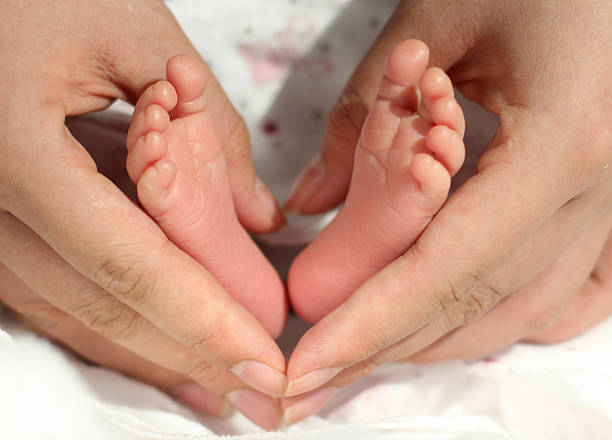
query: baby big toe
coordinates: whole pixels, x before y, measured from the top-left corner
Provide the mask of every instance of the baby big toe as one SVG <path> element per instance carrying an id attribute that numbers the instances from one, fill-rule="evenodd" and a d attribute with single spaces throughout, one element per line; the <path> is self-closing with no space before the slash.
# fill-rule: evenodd
<path id="1" fill-rule="evenodd" d="M 385 62 L 385 73 L 379 89 L 379 96 L 405 109 L 415 110 L 418 102 L 417 93 L 417 88 L 419 80 L 427 66 L 429 58 L 429 51 L 426 45 L 422 42 L 418 40 L 407 40 L 400 43 L 393 48 L 388 55 Z"/>
<path id="2" fill-rule="evenodd" d="M 166 74 L 168 79 L 172 84 L 176 90 L 178 98 L 176 107 L 172 112 L 173 118 L 179 118 L 203 111 L 206 107 L 206 101 L 203 94 L 206 84 L 206 73 L 201 62 L 195 58 L 185 55 L 176 55 L 169 60 L 166 67 Z"/>

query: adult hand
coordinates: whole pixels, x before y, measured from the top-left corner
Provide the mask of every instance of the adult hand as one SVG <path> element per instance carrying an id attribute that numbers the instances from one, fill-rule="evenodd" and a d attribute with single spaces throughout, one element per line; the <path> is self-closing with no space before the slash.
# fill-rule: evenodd
<path id="1" fill-rule="evenodd" d="M 338 387 L 362 376 L 381 363 L 410 357 L 422 362 L 484 355 L 526 337 L 543 343 L 570 337 L 600 321 L 612 311 L 612 244 L 605 245 L 612 223 L 612 113 L 612 85 L 609 74 L 612 69 L 612 3 L 592 0 L 585 2 L 524 1 L 452 2 L 403 1 L 356 71 L 330 115 L 319 161 L 305 170 L 287 205 L 306 214 L 322 211 L 340 202 L 346 194 L 351 173 L 353 152 L 362 124 L 375 96 L 387 51 L 398 42 L 410 38 L 422 39 L 431 49 L 431 65 L 444 67 L 461 93 L 500 117 L 500 129 L 479 160 L 478 173 L 453 194 L 419 239 L 407 252 L 361 286 L 349 299 L 314 326 L 297 345 L 288 365 L 288 395 L 312 392 L 286 400 L 286 417 L 291 423 L 319 408 Z"/>
<path id="2" fill-rule="evenodd" d="M 2 133 L 0 179 L 0 261 L 2 268 L 0 299 L 18 311 L 26 320 L 93 361 L 119 369 L 167 389 L 180 385 L 173 392 L 198 407 L 219 414 L 223 395 L 257 424 L 269 429 L 278 426 L 280 415 L 277 399 L 264 395 L 281 396 L 285 385 L 285 361 L 277 345 L 253 317 L 237 304 L 205 269 L 168 241 L 160 229 L 109 180 L 97 172 L 95 163 L 64 125 L 66 116 L 102 109 L 118 98 L 134 101 L 150 82 L 163 78 L 165 61 L 177 53 L 197 54 L 162 1 L 72 0 L 56 3 L 37 0 L 25 3 L 11 0 L 1 5 L 0 48 L 6 59 L 0 67 Z M 283 219 L 277 206 L 273 213 L 266 209 L 271 196 L 258 181 L 251 162 L 246 127 L 213 78 L 207 86 L 207 99 L 216 110 L 214 119 L 225 148 L 237 213 L 245 226 L 259 232 L 274 230 Z"/>

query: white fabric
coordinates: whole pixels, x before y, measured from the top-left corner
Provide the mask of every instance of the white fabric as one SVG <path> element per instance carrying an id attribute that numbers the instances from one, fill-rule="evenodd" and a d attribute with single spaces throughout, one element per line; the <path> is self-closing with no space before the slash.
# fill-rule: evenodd
<path id="1" fill-rule="evenodd" d="M 104 369 L 85 365 L 71 355 L 26 331 L 8 316 L 2 316 L 0 324 L 12 337 L 0 339 L 0 438 L 15 440 L 48 439 L 122 439 L 190 440 L 215 438 L 225 434 L 237 439 L 391 439 L 472 440 L 533 439 L 542 440 L 609 439 L 612 432 L 612 353 L 608 342 L 612 339 L 612 318 L 589 332 L 566 343 L 544 347 L 519 344 L 504 353 L 482 360 L 425 366 L 394 364 L 384 366 L 366 378 L 345 388 L 318 414 L 278 433 L 257 433 L 258 429 L 237 412 L 226 419 L 196 416 L 155 389 Z M 300 330 L 300 323 L 293 321 L 289 325 Z"/>
<path id="2" fill-rule="evenodd" d="M 155 389 L 101 368 L 86 365 L 69 353 L 27 331 L 0 307 L 0 439 L 131 439 L 188 440 L 215 438 L 224 435 L 239 439 L 467 439 L 609 439 L 612 435 L 612 319 L 570 342 L 546 347 L 519 344 L 503 353 L 484 360 L 425 366 L 398 364 L 383 366 L 370 376 L 343 389 L 320 413 L 279 433 L 258 433 L 258 428 L 236 412 L 225 420 L 195 415 Z M 395 1 L 299 0 L 202 1 L 174 0 L 167 2 L 246 120 L 252 135 L 256 166 L 277 197 L 284 198 L 295 174 L 318 148 L 323 130 L 325 116 L 350 73 L 392 11 Z M 458 182 L 470 174 L 476 157 L 494 131 L 496 119 L 468 103 L 463 103 L 468 119 L 467 141 L 470 158 Z M 293 230 L 267 239 L 273 242 L 300 242 L 310 237 L 329 219 L 329 215 L 312 220 L 296 219 Z M 280 342 L 288 352 L 306 326 L 293 317 Z M 292 250 L 266 248 L 283 272 Z M 129 110 L 119 104 L 113 110 Z"/>

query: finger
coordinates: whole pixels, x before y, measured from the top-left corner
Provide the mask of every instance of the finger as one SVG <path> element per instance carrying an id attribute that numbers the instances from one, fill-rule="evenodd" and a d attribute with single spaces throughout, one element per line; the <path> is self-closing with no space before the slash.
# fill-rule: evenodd
<path id="1" fill-rule="evenodd" d="M 320 388 L 282 400 L 286 423 L 294 423 L 318 410 L 334 396 L 338 389 L 365 376 L 383 363 L 400 359 L 407 353 L 417 353 L 408 359 L 412 362 L 433 362 L 442 360 L 480 356 L 494 351 L 518 340 L 537 326 L 543 325 L 576 291 L 593 266 L 610 226 L 610 218 L 604 218 L 570 245 L 559 258 L 529 284 L 505 299 L 481 318 L 449 334 L 430 346 L 439 336 L 449 329 L 448 322 L 456 319 L 443 316 L 434 320 L 415 333 L 348 368 L 327 370 L 327 374 L 337 374 Z M 544 228 L 549 234 L 541 234 L 532 246 L 527 246 L 513 256 L 515 269 L 520 267 L 534 248 L 538 249 L 556 233 L 559 225 L 548 225 Z M 311 386 L 323 377 L 316 373 L 304 376 Z M 542 258 L 538 255 L 533 259 L 537 261 Z M 293 393 L 290 385 L 288 394 Z M 491 283 L 497 282 L 491 276 Z M 529 266 L 534 261 L 528 261 Z"/>
<path id="2" fill-rule="evenodd" d="M 562 310 L 557 319 L 552 322 L 549 327 L 525 338 L 525 341 L 530 342 L 544 344 L 551 344 L 565 341 L 581 334 L 600 323 L 612 314 L 612 290 L 608 280 L 601 280 L 595 277 L 591 277 L 586 281 L 579 294 L 571 300 L 569 304 Z"/>
<path id="3" fill-rule="evenodd" d="M 228 407 L 225 399 L 192 381 L 187 377 L 161 367 L 138 356 L 126 349 L 97 334 L 69 315 L 56 308 L 38 296 L 14 276 L 8 274 L 7 269 L 0 265 L 0 277 L 3 281 L 0 290 L 0 299 L 19 314 L 23 321 L 40 334 L 70 348 L 83 358 L 94 363 L 120 372 L 128 376 L 155 386 L 195 410 L 216 416 L 227 415 Z M 240 390 L 229 395 L 239 410 L 255 423 L 268 430 L 277 428 L 279 421 L 279 409 L 276 401 L 252 390 Z"/>
<path id="4" fill-rule="evenodd" d="M 14 310 L 24 322 L 38 333 L 45 337 L 68 347 L 88 361 L 120 372 L 137 380 L 145 382 L 165 391 L 199 411 L 218 416 L 222 415 L 226 410 L 223 399 L 217 395 L 190 381 L 187 377 L 161 367 L 142 358 L 92 331 L 79 321 L 52 305 L 34 292 L 4 266 L 0 264 L 0 298 L 4 304 Z M 190 391 L 189 400 L 183 398 L 185 388 Z"/>
<path id="5" fill-rule="evenodd" d="M 40 296 L 61 310 L 75 317 L 87 327 L 144 357 L 179 372 L 201 369 L 210 369 L 210 364 L 176 342 L 104 290 L 80 274 L 67 264 L 30 230 L 9 214 L 1 214 L 0 219 L 0 260 L 33 291 L 38 292 Z M 212 381 L 205 384 L 221 394 L 230 390 L 217 387 Z M 236 378 L 230 385 L 236 386 L 240 383 Z M 225 373 L 225 380 L 232 377 L 229 373 Z"/>
<path id="6" fill-rule="evenodd" d="M 362 126 L 376 96 L 379 86 L 379 78 L 383 78 L 384 59 L 393 46 L 406 39 L 418 39 L 429 45 L 429 64 L 446 70 L 459 60 L 466 50 L 474 32 L 468 25 L 459 32 L 454 28 L 461 21 L 448 19 L 453 13 L 450 8 L 437 7 L 434 12 L 431 7 L 417 8 L 407 2 L 401 2 L 399 6 L 373 45 L 366 54 L 354 72 L 328 116 L 325 134 L 320 152 L 302 172 L 294 185 L 285 205 L 285 209 L 305 214 L 314 214 L 331 208 L 342 201 L 347 193 L 353 167 L 353 157 Z M 445 27 L 445 32 L 440 32 L 438 27 L 432 27 L 426 17 L 435 13 L 435 22 Z M 427 55 L 422 59 L 427 65 Z M 459 33 L 462 38 L 456 38 Z"/>
<path id="7" fill-rule="evenodd" d="M 335 376 L 318 390 L 325 396 L 324 390 L 337 389 L 363 377 L 383 363 L 405 358 L 407 354 L 417 353 L 407 359 L 412 362 L 434 362 L 443 360 L 481 356 L 498 350 L 522 338 L 535 328 L 543 325 L 557 313 L 575 293 L 595 263 L 610 227 L 610 216 L 605 216 L 567 247 L 563 253 L 541 273 L 523 287 L 517 273 L 530 279 L 530 273 L 537 274 L 541 263 L 547 264 L 547 256 L 542 251 L 565 229 L 582 221 L 575 215 L 586 210 L 583 202 L 566 205 L 554 218 L 541 228 L 531 241 L 520 248 L 498 273 L 493 274 L 486 282 L 485 288 L 503 298 L 505 288 L 510 292 L 520 289 L 504 299 L 480 318 L 482 302 L 491 300 L 476 294 L 472 298 L 479 298 L 476 303 L 462 302 L 425 325 L 418 331 L 347 368 L 339 370 Z M 441 335 L 472 319 L 475 320 L 439 339 Z M 302 405 L 299 395 L 291 403 Z"/>
<path id="8" fill-rule="evenodd" d="M 361 286 L 350 298 L 306 333 L 294 351 L 288 365 L 289 395 L 307 391 L 324 383 L 340 371 L 368 358 L 410 336 L 411 351 L 405 352 L 406 357 L 433 342 L 449 331 L 478 317 L 509 293 L 524 284 L 546 267 L 574 239 L 597 219 L 589 219 L 584 212 L 603 212 L 608 203 L 606 196 L 581 197 L 567 203 L 576 189 L 576 179 L 568 179 L 568 165 L 558 157 L 529 147 L 535 140 L 527 129 L 519 140 L 504 136 L 506 115 L 502 114 L 502 128 L 482 160 L 480 172 L 460 188 L 448 201 L 421 236 L 418 242 L 403 255 Z M 529 243 L 533 250 L 525 260 L 516 260 L 516 266 L 506 269 L 490 279 L 511 256 L 524 245 Z M 552 234 L 542 227 L 563 205 L 565 214 L 554 217 L 559 223 Z M 482 165 L 483 160 L 505 151 L 504 160 L 492 165 Z M 520 145 L 520 154 L 508 154 L 509 145 Z M 518 113 L 514 123 L 524 123 Z M 531 242 L 539 230 L 543 236 Z M 495 188 L 495 197 L 491 197 L 491 188 Z"/>
<path id="9" fill-rule="evenodd" d="M 40 176 L 18 184 L 23 195 L 12 209 L 51 244 L 74 268 L 171 337 L 220 369 L 239 371 L 242 379 L 255 388 L 264 389 L 274 383 L 278 394 L 284 386 L 285 361 L 279 348 L 256 320 L 228 295 L 207 271 L 169 242 L 155 224 L 111 183 L 88 166 L 89 162 L 75 164 L 62 162 L 41 171 Z M 238 367 L 248 360 L 256 362 L 268 371 L 267 379 L 263 373 L 251 378 Z M 56 188 L 56 193 L 48 194 L 47 188 Z M 73 140 L 70 148 L 81 149 Z"/>
<path id="10" fill-rule="evenodd" d="M 610 218 L 603 218 L 589 230 L 579 237 L 550 265 L 531 282 L 505 298 L 496 306 L 479 319 L 450 333 L 438 341 L 407 359 L 412 362 L 436 362 L 454 359 L 466 359 L 484 356 L 502 349 L 545 327 L 565 309 L 574 302 L 577 293 L 588 278 L 600 255 L 610 229 Z M 522 254 L 514 258 L 522 258 Z"/>
<path id="11" fill-rule="evenodd" d="M 150 84 L 157 80 L 167 78 L 164 70 L 167 60 L 177 54 L 186 54 L 201 59 L 199 54 L 182 31 L 172 14 L 162 2 L 146 2 L 138 13 L 130 14 L 126 17 L 118 13 L 124 9 L 109 9 L 109 13 L 116 14 L 115 21 L 124 23 L 124 29 L 130 34 L 125 38 L 113 40 L 111 47 L 114 68 L 109 70 L 106 66 L 102 66 L 120 92 L 119 97 L 134 103 Z M 210 108 L 216 109 L 210 113 L 221 141 L 227 161 L 231 187 L 238 216 L 242 224 L 248 229 L 257 233 L 269 232 L 278 228 L 284 224 L 284 217 L 273 195 L 258 177 L 252 161 L 250 142 L 247 128 L 243 120 L 231 103 L 217 80 L 206 64 L 202 61 L 206 74 L 206 83 L 205 96 Z M 158 23 L 162 21 L 163 25 L 143 26 L 142 23 Z"/>
<path id="12" fill-rule="evenodd" d="M 564 341 L 580 334 L 601 322 L 612 314 L 612 236 L 608 236 L 606 244 L 594 269 L 583 285 L 578 295 L 574 297 L 555 320 L 542 330 L 527 337 L 526 341 L 537 343 L 554 343 Z"/>
<path id="13" fill-rule="evenodd" d="M 5 213 L 0 218 L 0 260 L 14 273 L 25 281 L 27 286 L 59 310 L 74 317 L 101 338 L 106 338 L 155 364 L 190 378 L 202 388 L 220 397 L 226 396 L 236 408 L 256 423 L 267 429 L 277 429 L 280 419 L 277 401 L 259 392 L 245 388 L 245 384 L 229 372 L 215 367 L 161 332 L 113 297 L 75 271 L 29 230 Z M 193 402 L 203 393 L 196 385 L 186 385 L 172 391 Z M 64 322 L 56 312 L 50 318 L 47 314 L 44 322 L 57 321 L 51 327 L 57 332 L 70 330 L 61 328 Z M 243 364 L 237 376 L 252 375 L 261 371 L 261 367 Z M 42 312 L 27 303 L 19 308 L 26 313 Z M 62 342 L 69 342 L 73 339 L 83 342 L 79 333 L 70 333 Z M 278 394 L 274 382 L 270 390 L 268 381 L 266 391 Z M 42 309 L 43 317 L 49 307 Z M 260 373 L 265 376 L 266 371 Z"/>

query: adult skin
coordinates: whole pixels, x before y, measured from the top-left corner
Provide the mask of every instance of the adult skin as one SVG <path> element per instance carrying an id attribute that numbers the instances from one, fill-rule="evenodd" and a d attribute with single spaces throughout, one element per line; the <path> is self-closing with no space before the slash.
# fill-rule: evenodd
<path id="1" fill-rule="evenodd" d="M 430 65 L 443 67 L 463 94 L 500 117 L 501 126 L 478 163 L 478 173 L 453 194 L 416 243 L 406 253 L 362 285 L 347 301 L 322 319 L 301 340 L 288 363 L 288 395 L 306 394 L 285 401 L 287 421 L 293 422 L 319 408 L 338 388 L 364 375 L 383 362 L 408 358 L 418 363 L 485 355 L 521 339 L 539 342 L 554 342 L 569 338 L 593 326 L 612 312 L 612 244 L 608 240 L 612 218 L 612 97 L 612 27 L 612 2 L 596 0 L 556 2 L 552 0 L 440 1 L 402 1 L 390 21 L 354 73 L 329 118 L 321 154 L 322 162 L 306 169 L 287 204 L 291 210 L 312 214 L 331 208 L 345 197 L 350 179 L 353 153 L 361 126 L 374 99 L 388 49 L 404 39 L 419 38 L 430 47 Z"/>
<path id="2" fill-rule="evenodd" d="M 98 173 L 94 161 L 65 127 L 65 117 L 102 109 L 118 98 L 134 102 L 147 85 L 163 77 L 166 60 L 177 53 L 197 54 L 162 1 L 138 0 L 70 0 L 61 2 L 8 0 L 0 5 L 0 50 L 6 58 L 0 66 L 0 89 L 2 132 L 0 175 L 0 300 L 18 312 L 29 324 L 72 348 L 84 357 L 154 384 L 201 409 L 218 415 L 224 410 L 224 395 L 240 410 L 265 429 L 275 429 L 281 420 L 278 399 L 285 387 L 285 359 L 276 344 L 254 318 L 236 303 L 206 270 L 167 240 L 161 230 L 107 178 Z M 279 208 L 269 213 L 262 198 L 272 197 L 259 183 L 250 159 L 248 136 L 244 124 L 211 74 L 206 93 L 225 150 L 236 209 L 243 224 L 254 232 L 274 231 L 283 221 Z"/>

